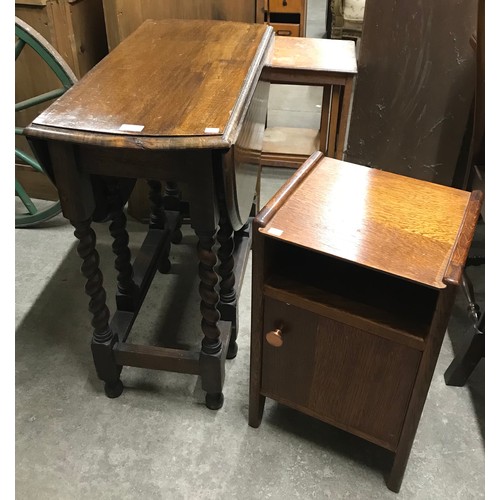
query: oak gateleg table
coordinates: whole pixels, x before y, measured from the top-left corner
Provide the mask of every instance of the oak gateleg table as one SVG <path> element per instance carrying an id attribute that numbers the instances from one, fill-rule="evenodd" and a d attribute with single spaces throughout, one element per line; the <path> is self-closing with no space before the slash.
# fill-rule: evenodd
<path id="1" fill-rule="evenodd" d="M 120 376 L 123 365 L 200 375 L 208 408 L 218 409 L 223 405 L 224 359 L 236 356 L 238 321 L 237 303 L 241 281 L 251 243 L 251 233 L 247 228 L 255 196 L 270 84 L 259 79 L 273 44 L 273 29 L 265 25 L 203 20 L 163 20 L 145 22 L 27 128 L 26 134 L 37 157 L 57 187 L 64 217 L 74 226 L 86 284 L 93 329 L 91 348 L 98 377 L 103 380 L 107 397 L 117 397 L 124 391 Z M 191 225 L 198 238 L 199 280 L 202 340 L 199 352 L 130 343 L 127 338 L 156 271 L 169 272 L 168 258 L 172 236 L 180 227 L 179 213 L 165 210 L 162 182 L 181 187 L 183 198 L 188 202 Z M 133 260 L 129 248 L 124 207 L 138 177 L 148 180 L 152 210 L 149 228 L 139 253 Z M 116 313 L 110 317 L 92 222 L 109 221 L 117 274 Z"/>

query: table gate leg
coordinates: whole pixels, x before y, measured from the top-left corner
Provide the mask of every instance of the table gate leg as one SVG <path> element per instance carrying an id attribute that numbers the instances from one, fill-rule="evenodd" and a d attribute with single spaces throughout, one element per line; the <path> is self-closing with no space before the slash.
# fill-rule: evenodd
<path id="1" fill-rule="evenodd" d="M 173 244 L 177 244 L 181 243 L 182 239 L 182 233 L 181 229 L 183 221 L 181 206 L 180 193 L 178 186 L 176 182 L 166 182 L 165 196 L 164 201 L 164 206 L 166 210 L 174 211 L 179 213 L 179 215 L 176 226 L 172 234 L 171 240 Z"/>
<path id="2" fill-rule="evenodd" d="M 201 347 L 200 358 L 200 372 L 202 380 L 202 387 L 206 392 L 206 406 L 211 409 L 218 409 L 222 407 L 224 399 L 222 391 L 224 379 L 224 361 L 222 357 L 222 343 L 220 337 L 220 331 L 217 324 L 220 318 L 220 314 L 217 308 L 219 297 L 216 288 L 218 281 L 218 276 L 214 270 L 218 258 L 213 250 L 215 242 L 215 231 L 200 232 L 196 231 L 199 240 L 197 248 L 199 261 L 199 274 L 200 280 L 199 291 L 201 298 L 200 308 L 202 316 L 201 326 L 204 336 Z"/>
<path id="3" fill-rule="evenodd" d="M 217 239 L 220 245 L 218 252 L 220 264 L 218 269 L 218 273 L 221 279 L 220 284 L 220 302 L 218 307 L 222 320 L 231 321 L 231 335 L 227 355 L 227 359 L 232 359 L 236 357 L 238 349 L 236 341 L 238 332 L 238 314 L 236 290 L 235 291 L 234 259 L 233 255 L 235 246 L 233 229 L 229 219 L 225 210 L 221 210 L 220 228 L 217 234 Z"/>
<path id="4" fill-rule="evenodd" d="M 115 262 L 115 268 L 118 273 L 117 278 L 117 292 L 116 299 L 117 309 L 127 311 L 133 312 L 136 308 L 139 289 L 133 278 L 133 270 L 131 262 L 131 253 L 129 247 L 129 236 L 126 228 L 127 218 L 124 212 L 123 206 L 118 197 L 117 186 L 113 186 L 114 193 L 113 207 L 111 215 L 111 223 L 109 227 L 109 232 L 113 239 L 112 249 L 116 257 Z"/>
<path id="5" fill-rule="evenodd" d="M 165 229 L 166 220 L 166 216 L 163 204 L 163 199 L 161 191 L 162 189 L 162 185 L 160 181 L 152 180 L 148 180 L 147 182 L 150 188 L 149 197 L 151 204 L 151 211 L 149 229 Z M 171 263 L 169 259 L 170 250 L 171 248 L 170 239 L 167 239 L 161 255 L 158 261 L 157 267 L 159 272 L 166 275 L 171 269 Z"/>
<path id="6" fill-rule="evenodd" d="M 105 392 L 108 397 L 113 398 L 117 397 L 123 392 L 123 385 L 120 379 L 120 375 L 122 367 L 116 364 L 114 357 L 113 348 L 118 339 L 116 334 L 112 331 L 109 325 L 110 312 L 106 304 L 106 293 L 103 287 L 103 276 L 99 266 L 99 255 L 96 249 L 96 236 L 91 226 L 91 219 L 83 221 L 70 221 L 75 229 L 74 234 L 79 241 L 77 248 L 78 255 L 83 259 L 81 271 L 87 280 L 85 287 L 86 294 L 90 297 L 89 310 L 92 315 L 91 323 L 94 328 L 91 345 L 94 362 L 98 377 L 105 382 Z"/>

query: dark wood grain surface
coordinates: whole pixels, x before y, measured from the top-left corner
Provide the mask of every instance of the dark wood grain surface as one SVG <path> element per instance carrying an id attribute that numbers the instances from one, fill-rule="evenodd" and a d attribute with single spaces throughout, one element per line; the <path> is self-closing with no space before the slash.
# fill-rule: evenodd
<path id="1" fill-rule="evenodd" d="M 444 288 L 443 279 L 465 216 L 471 193 L 358 165 L 343 162 L 325 157 L 296 189 L 294 196 L 289 197 L 261 231 L 272 237 L 356 263 L 432 287 Z"/>
<path id="2" fill-rule="evenodd" d="M 35 120 L 34 124 L 75 131 L 144 137 L 162 137 L 223 136 L 235 121 L 235 114 L 241 113 L 254 86 L 245 84 L 256 84 L 255 72 L 259 70 L 259 56 L 263 44 L 267 46 L 272 32 L 265 38 L 266 26 L 242 23 L 204 20 L 171 20 L 147 21 L 135 32 L 114 50 L 68 93 Z M 123 124 L 144 127 L 139 131 L 123 129 Z"/>

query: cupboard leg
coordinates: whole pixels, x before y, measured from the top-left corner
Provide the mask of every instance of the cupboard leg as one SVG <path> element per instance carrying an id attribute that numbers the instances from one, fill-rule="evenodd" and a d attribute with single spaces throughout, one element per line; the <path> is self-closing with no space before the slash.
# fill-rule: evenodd
<path id="1" fill-rule="evenodd" d="M 409 457 L 411 450 L 411 445 L 402 450 L 395 453 L 393 464 L 389 473 L 386 479 L 386 484 L 388 489 L 396 493 L 399 493 L 401 487 Z"/>
<path id="2" fill-rule="evenodd" d="M 250 395 L 249 412 L 249 418 L 248 422 L 251 427 L 257 428 L 260 426 L 262 419 L 265 403 L 266 398 L 260 394 L 252 394 L 252 390 Z"/>

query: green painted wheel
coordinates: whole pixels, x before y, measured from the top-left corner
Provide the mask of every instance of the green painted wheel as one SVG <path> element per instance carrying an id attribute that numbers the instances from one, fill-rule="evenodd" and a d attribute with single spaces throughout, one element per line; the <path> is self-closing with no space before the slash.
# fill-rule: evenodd
<path id="1" fill-rule="evenodd" d="M 45 70 L 52 72 L 60 83 L 56 88 L 28 98 L 16 103 L 15 107 L 17 123 L 18 112 L 33 108 L 39 113 L 41 104 L 48 104 L 62 95 L 77 81 L 75 74 L 52 46 L 43 36 L 22 20 L 15 17 L 15 57 L 16 61 L 25 48 L 29 47 L 36 53 L 36 57 L 42 61 Z M 15 219 L 16 227 L 29 227 L 50 219 L 61 212 L 60 202 L 35 199 L 30 197 L 16 175 L 15 191 L 18 202 L 16 202 L 16 215 Z M 27 142 L 21 147 L 15 147 L 15 160 L 26 169 L 45 174 L 44 170 L 34 156 Z M 24 126 L 15 126 L 15 135 L 24 136 Z"/>

